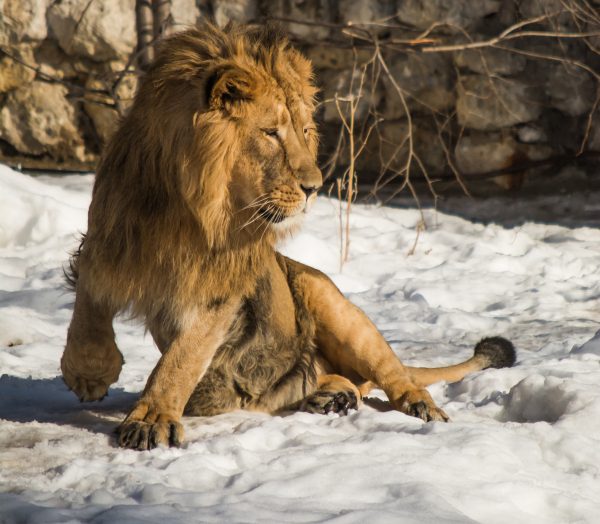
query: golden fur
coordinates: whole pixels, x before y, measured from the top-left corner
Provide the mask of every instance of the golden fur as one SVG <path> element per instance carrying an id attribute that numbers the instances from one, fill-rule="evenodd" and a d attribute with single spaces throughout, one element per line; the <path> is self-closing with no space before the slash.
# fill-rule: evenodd
<path id="1" fill-rule="evenodd" d="M 301 409 L 312 412 L 343 411 L 359 405 L 363 394 L 375 383 L 385 390 L 394 408 L 427 420 L 448 420 L 435 405 L 423 385 L 445 378 L 460 380 L 465 373 L 495 364 L 487 351 L 454 368 L 427 370 L 403 367 L 366 315 L 346 300 L 324 274 L 279 255 L 273 247 L 298 228 L 323 180 L 315 162 L 318 138 L 313 120 L 315 89 L 309 62 L 288 45 L 287 39 L 275 25 L 257 31 L 243 26 L 229 26 L 222 31 L 209 24 L 168 37 L 141 83 L 132 108 L 109 143 L 97 171 L 86 236 L 71 262 L 71 281 L 76 289 L 76 302 L 61 365 L 65 381 L 84 402 L 100 399 L 118 378 L 124 360 L 114 342 L 112 318 L 122 312 L 142 319 L 162 354 L 142 394 L 119 429 L 121 445 L 143 450 L 161 443 L 175 445 L 183 440 L 182 414 L 209 415 L 241 408 L 273 412 L 284 409 Z"/>

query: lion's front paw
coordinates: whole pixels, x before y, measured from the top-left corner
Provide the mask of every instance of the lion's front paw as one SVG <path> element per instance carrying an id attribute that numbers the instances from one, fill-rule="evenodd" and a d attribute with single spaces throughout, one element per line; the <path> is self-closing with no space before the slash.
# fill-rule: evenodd
<path id="1" fill-rule="evenodd" d="M 408 415 L 421 419 L 425 422 L 434 421 L 440 421 L 449 422 L 450 420 L 443 410 L 439 409 L 435 404 L 427 392 L 425 390 L 417 392 L 407 392 L 398 399 L 391 403 L 394 408 Z"/>
<path id="2" fill-rule="evenodd" d="M 97 400 L 101 400 L 107 396 L 108 387 L 110 386 L 111 382 L 106 382 L 100 379 L 87 379 L 83 377 L 77 377 L 63 373 L 63 379 L 66 385 L 77 395 L 81 402 L 91 402 Z"/>
<path id="3" fill-rule="evenodd" d="M 76 352 L 67 348 L 65 351 L 61 360 L 61 368 L 65 384 L 77 395 L 81 402 L 91 402 L 97 400 L 102 400 L 107 394 L 109 386 L 117 381 L 123 364 L 123 358 L 121 354 L 114 346 L 116 351 L 110 359 L 99 360 L 95 362 L 82 361 L 81 358 L 77 358 Z"/>
<path id="4" fill-rule="evenodd" d="M 178 446 L 184 441 L 184 433 L 183 426 L 171 415 L 150 409 L 143 401 L 138 402 L 120 426 L 115 429 L 119 436 L 118 441 L 121 446 L 138 450 L 146 450 L 156 448 L 159 444 L 163 444 L 167 446 Z"/>
<path id="5" fill-rule="evenodd" d="M 116 429 L 119 434 L 118 441 L 121 446 L 138 450 L 146 450 L 156 448 L 159 444 L 163 444 L 167 446 L 178 446 L 184 441 L 184 432 L 183 427 L 180 423 L 175 421 L 150 423 L 141 421 L 136 421 L 132 422 L 125 422 Z"/>

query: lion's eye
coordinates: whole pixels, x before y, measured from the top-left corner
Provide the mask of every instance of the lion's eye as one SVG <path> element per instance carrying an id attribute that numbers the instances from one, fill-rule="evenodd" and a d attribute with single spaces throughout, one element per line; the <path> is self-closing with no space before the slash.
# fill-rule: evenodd
<path id="1" fill-rule="evenodd" d="M 310 127 L 306 127 L 308 128 L 304 128 L 304 136 L 306 141 L 308 141 L 310 136 L 310 131 L 314 128 Z"/>
<path id="2" fill-rule="evenodd" d="M 264 129 L 265 134 L 268 136 L 279 140 L 279 136 L 278 129 Z"/>

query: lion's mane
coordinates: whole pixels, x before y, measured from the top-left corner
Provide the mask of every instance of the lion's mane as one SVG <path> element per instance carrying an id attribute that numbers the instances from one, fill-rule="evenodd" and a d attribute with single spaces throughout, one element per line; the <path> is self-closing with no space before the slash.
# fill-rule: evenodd
<path id="1" fill-rule="evenodd" d="M 147 326 L 161 325 L 160 331 L 181 329 L 201 302 L 208 307 L 221 301 L 233 288 L 242 293 L 254 285 L 254 278 L 267 250 L 272 248 L 275 233 L 268 231 L 260 242 L 248 232 L 235 234 L 237 203 L 230 190 L 232 179 L 243 166 L 244 149 L 239 130 L 247 114 L 242 112 L 235 118 L 225 118 L 219 106 L 228 105 L 229 115 L 236 116 L 236 104 L 270 82 L 293 88 L 308 106 L 314 104 L 315 90 L 309 62 L 289 46 L 284 34 L 275 25 L 259 30 L 230 25 L 223 30 L 208 25 L 173 35 L 158 49 L 156 59 L 143 78 L 130 111 L 107 145 L 98 169 L 89 213 L 88 232 L 80 249 L 71 260 L 71 279 L 76 282 L 79 274 L 85 277 L 85 288 L 97 299 L 106 303 L 114 313 L 125 312 L 144 318 Z M 316 156 L 316 143 L 310 151 Z"/>

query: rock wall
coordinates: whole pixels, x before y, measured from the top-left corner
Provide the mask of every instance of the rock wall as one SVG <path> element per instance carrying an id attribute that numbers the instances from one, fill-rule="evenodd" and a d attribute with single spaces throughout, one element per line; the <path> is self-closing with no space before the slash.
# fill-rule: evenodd
<path id="1" fill-rule="evenodd" d="M 283 19 L 297 45 L 312 59 L 322 98 L 318 116 L 323 137 L 322 162 L 334 157 L 339 170 L 349 163 L 349 136 L 342 124 L 354 110 L 353 140 L 362 152 L 355 160 L 360 182 L 380 185 L 395 176 L 404 177 L 409 159 L 411 176 L 416 180 L 427 175 L 449 176 L 486 172 L 550 158 L 573 156 L 581 150 L 600 150 L 600 116 L 596 115 L 600 65 L 600 0 L 274 0 L 173 0 L 170 32 L 213 18 L 221 26 L 231 18 L 260 24 L 268 17 Z M 106 141 L 133 97 L 139 73 L 130 59 L 136 45 L 134 0 L 0 0 L 0 117 L 0 160 L 29 167 L 72 169 L 92 169 Z M 523 181 L 521 174 L 503 177 L 505 188 L 517 189 Z"/>

